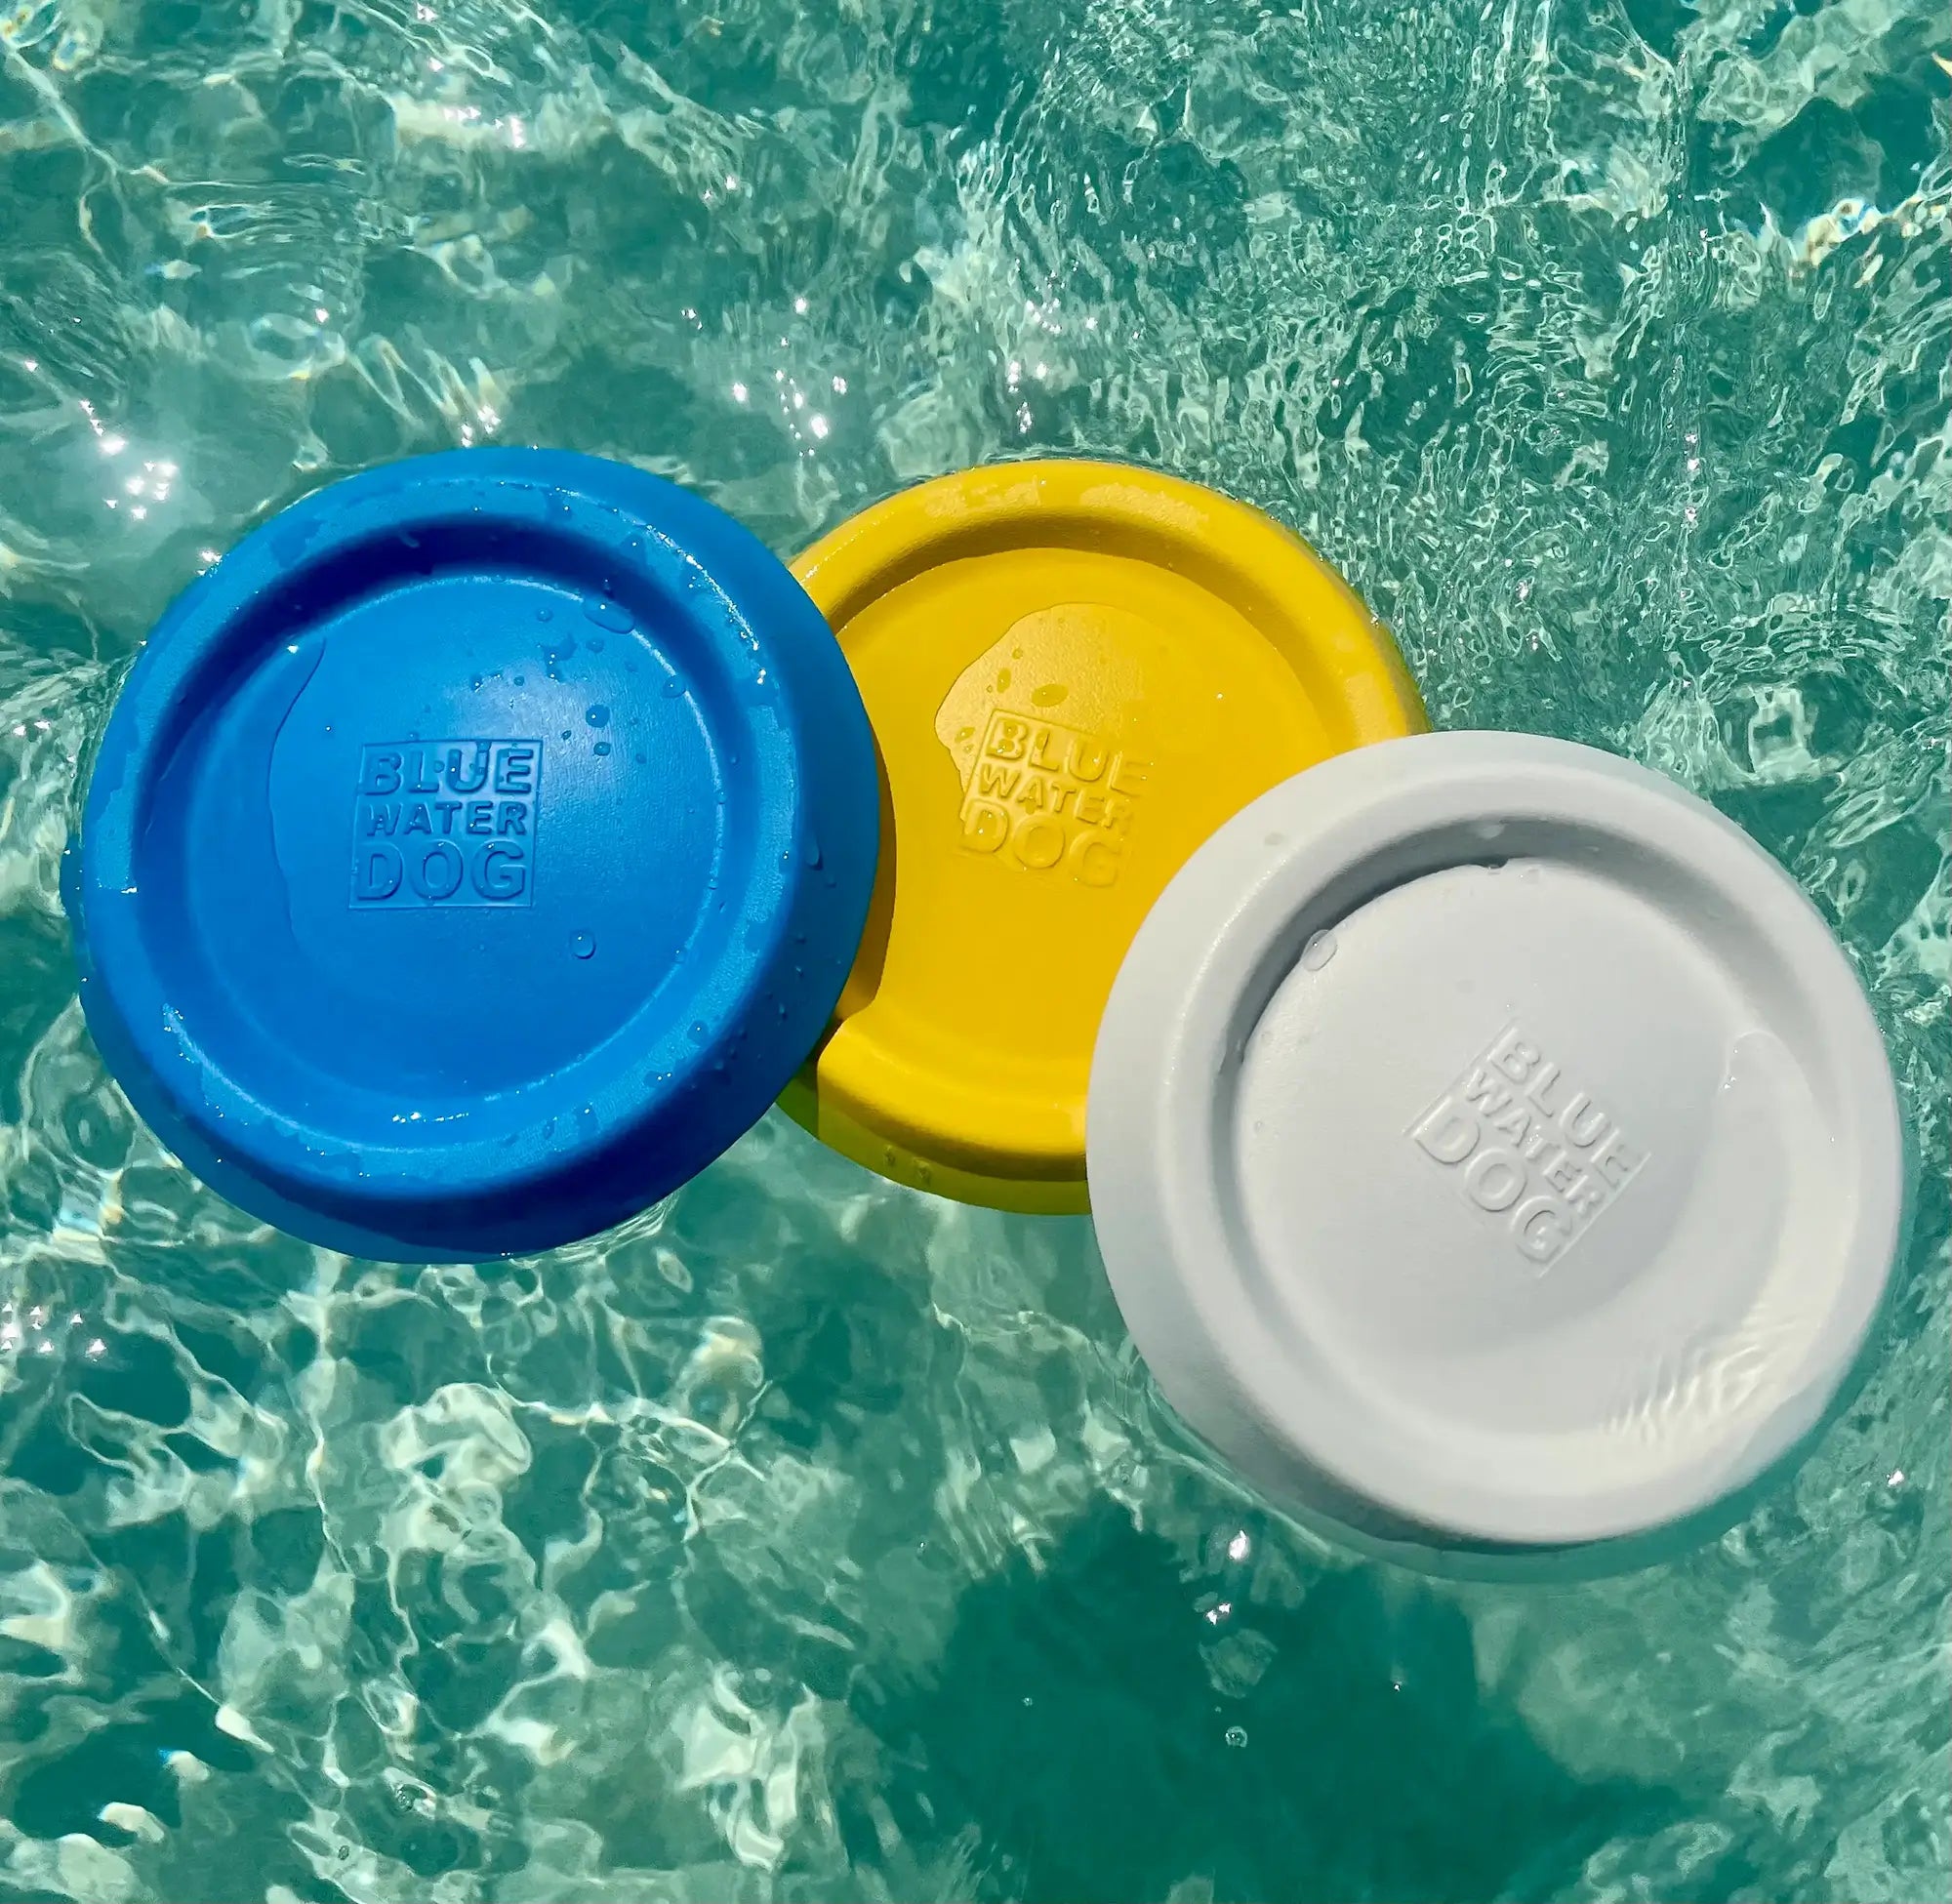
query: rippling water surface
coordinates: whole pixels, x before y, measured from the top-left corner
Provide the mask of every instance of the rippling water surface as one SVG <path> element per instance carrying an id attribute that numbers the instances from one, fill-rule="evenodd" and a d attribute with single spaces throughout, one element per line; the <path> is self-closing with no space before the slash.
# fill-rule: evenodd
<path id="1" fill-rule="evenodd" d="M 187 1899 L 1925 1899 L 1948 1893 L 1948 1505 L 1946 597 L 1952 593 L 1946 21 L 1939 0 L 0 0 L 0 1897 Z M 1928 1170 L 1891 1328 L 1867 1386 L 1799 1477 L 1720 1542 L 1631 1579 L 1528 1590 L 1434 1583 L 1312 1544 L 1175 1439 L 1125 1342 L 1084 1225 L 971 1213 L 872 1181 L 774 1117 L 685 1193 L 599 1243 L 484 1270 L 376 1268 L 280 1239 L 198 1189 L 135 1122 L 83 1034 L 56 877 L 83 754 L 126 661 L 166 599 L 253 522 L 331 476 L 406 453 L 498 439 L 623 455 L 702 487 L 787 550 L 904 481 L 1013 451 L 1096 450 L 1159 462 L 1259 501 L 1336 559 L 1397 629 L 1443 722 L 1537 727 L 1629 751 L 1712 795 L 1794 870 L 1872 986 Z"/>

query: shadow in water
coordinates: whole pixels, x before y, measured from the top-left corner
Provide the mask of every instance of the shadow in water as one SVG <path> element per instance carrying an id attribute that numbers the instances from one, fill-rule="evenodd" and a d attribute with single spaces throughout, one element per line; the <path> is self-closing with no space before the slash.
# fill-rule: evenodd
<path id="1" fill-rule="evenodd" d="M 1179 1896 L 1268 1900 L 1519 1901 L 1565 1894 L 1591 1853 L 1619 1833 L 1639 1838 L 1688 1813 L 1680 1793 L 1626 1780 L 1585 1784 L 1562 1769 L 1511 1712 L 1480 1693 L 1469 1627 L 1456 1608 L 1417 1581 L 1372 1568 L 1321 1575 L 1296 1608 L 1245 1606 L 1243 1565 L 1186 1579 L 1168 1547 L 1107 1506 L 1075 1527 L 1037 1572 L 1022 1561 L 966 1595 L 936 1683 L 873 1702 L 864 1716 L 910 1771 L 888 1782 L 929 1792 L 935 1816 L 914 1824 L 926 1837 L 974 1825 L 982 1840 L 983 1892 L 1060 1904 Z"/>

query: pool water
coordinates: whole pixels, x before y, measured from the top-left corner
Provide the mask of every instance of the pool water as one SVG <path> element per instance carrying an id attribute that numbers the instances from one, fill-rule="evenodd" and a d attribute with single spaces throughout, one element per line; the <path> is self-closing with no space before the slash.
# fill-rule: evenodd
<path id="1" fill-rule="evenodd" d="M 1952 590 L 1946 19 L 1940 0 L 863 0 L 800 10 L 781 1 L 0 0 L 0 1899 L 1930 1899 L 1952 1889 L 1947 1137 L 1946 612 Z M 169 596 L 258 519 L 331 476 L 411 452 L 499 440 L 622 455 L 702 487 L 787 552 L 905 481 L 1011 453 L 1090 451 L 1155 462 L 1258 502 L 1307 534 L 1395 628 L 1442 723 L 1535 727 L 1662 766 L 1754 830 L 1810 890 L 1872 988 L 1926 1169 L 1889 1324 L 1864 1387 L 1802 1471 L 1723 1538 L 1629 1578 L 1525 1587 L 1453 1583 L 1358 1560 L 1281 1521 L 1177 1434 L 1129 1350 L 1083 1221 L 1002 1218 L 903 1193 L 823 1152 L 777 1114 L 690 1189 L 605 1239 L 522 1263 L 415 1272 L 346 1260 L 276 1236 L 200 1190 L 131 1117 L 83 1033 L 56 874 L 117 676 Z"/>

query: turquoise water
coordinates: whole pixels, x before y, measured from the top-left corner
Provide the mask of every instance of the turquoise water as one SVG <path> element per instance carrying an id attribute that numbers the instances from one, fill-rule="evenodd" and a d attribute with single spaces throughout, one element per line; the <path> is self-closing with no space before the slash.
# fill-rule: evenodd
<path id="1" fill-rule="evenodd" d="M 1946 19 L 1938 0 L 848 0 L 829 6 L 455 0 L 21 0 L 0 28 L 0 1899 L 1929 1899 L 1952 1889 L 1947 1200 L 1946 597 L 1952 594 Z M 1873 989 L 1928 1170 L 1889 1328 L 1864 1390 L 1799 1476 L 1720 1541 L 1632 1578 L 1532 1589 L 1448 1584 L 1343 1556 L 1278 1519 L 1176 1437 L 1128 1349 L 1083 1222 L 998 1218 L 895 1191 L 773 1118 L 693 1187 L 606 1240 L 517 1265 L 413 1272 L 345 1260 L 274 1236 L 198 1189 L 132 1119 L 83 1034 L 56 879 L 83 754 L 124 664 L 168 597 L 251 523 L 330 476 L 404 453 L 496 439 L 625 455 L 705 488 L 786 551 L 904 481 L 1010 452 L 1085 449 L 1157 461 L 1257 501 L 1310 535 L 1394 625 L 1443 722 L 1536 726 L 1664 766 L 1754 830 L 1816 898 Z"/>

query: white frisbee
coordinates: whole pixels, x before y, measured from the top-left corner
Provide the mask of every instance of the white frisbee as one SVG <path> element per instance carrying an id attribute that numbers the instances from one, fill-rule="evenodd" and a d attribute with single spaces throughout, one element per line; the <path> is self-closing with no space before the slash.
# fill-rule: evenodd
<path id="1" fill-rule="evenodd" d="M 1140 1353 L 1186 1422 L 1271 1493 L 1419 1537 L 1552 1545 L 1635 1533 L 1698 1512 L 1759 1476 L 1818 1422 L 1862 1347 L 1891 1274 L 1903 1208 L 1899 1115 L 1883 1041 L 1851 966 L 1804 894 L 1759 845 L 1708 805 L 1650 771 L 1571 743 L 1500 733 L 1446 733 L 1388 742 L 1335 757 L 1272 790 L 1216 832 L 1161 894 L 1123 961 L 1097 1038 L 1088 1104 L 1088 1184 L 1106 1268 Z"/>

